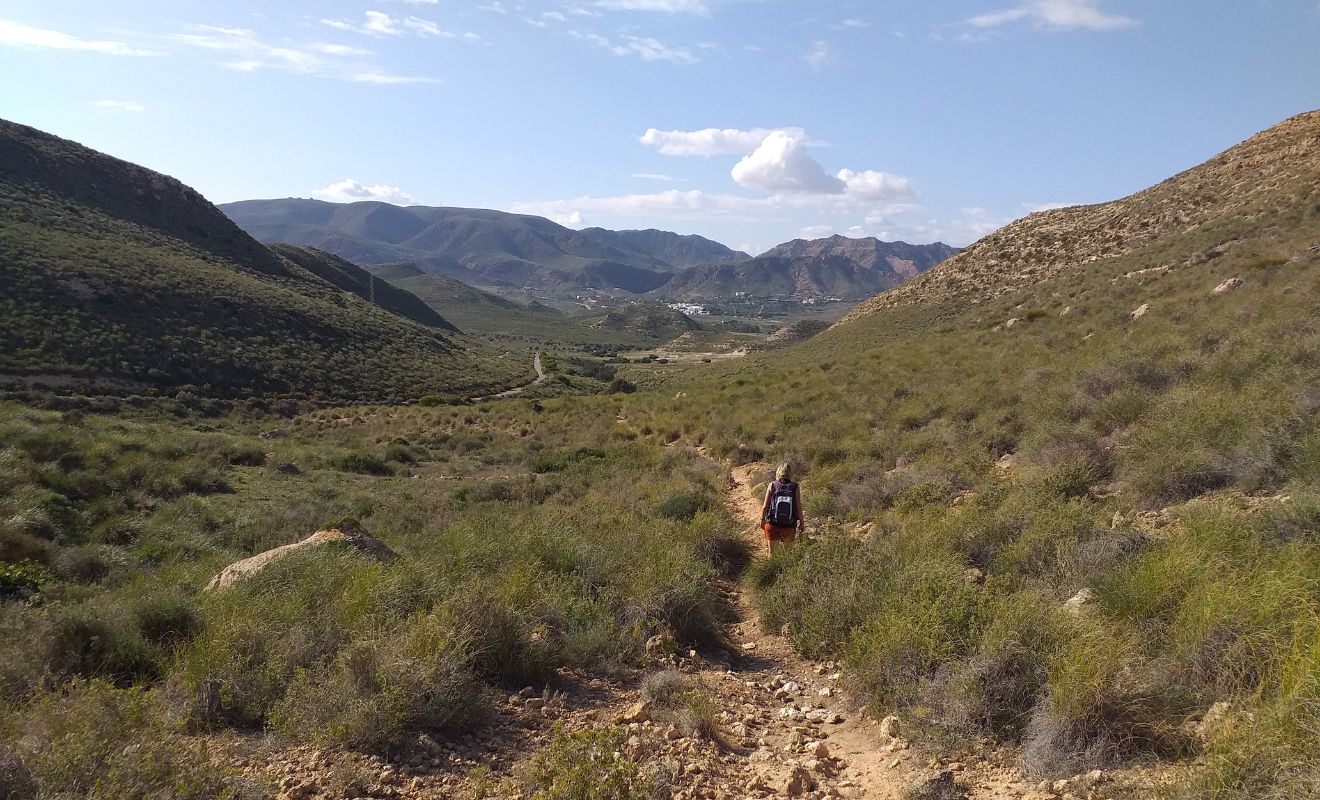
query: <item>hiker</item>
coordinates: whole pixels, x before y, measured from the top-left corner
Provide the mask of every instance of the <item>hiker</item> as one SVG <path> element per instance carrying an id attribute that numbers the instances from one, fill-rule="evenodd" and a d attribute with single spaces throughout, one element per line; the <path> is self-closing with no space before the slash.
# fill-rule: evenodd
<path id="1" fill-rule="evenodd" d="M 762 526 L 768 541 L 770 551 L 772 556 L 783 546 L 791 545 L 799 534 L 805 530 L 799 485 L 792 480 L 791 467 L 787 462 L 778 466 L 775 472 L 775 480 L 768 486 L 761 512 Z"/>

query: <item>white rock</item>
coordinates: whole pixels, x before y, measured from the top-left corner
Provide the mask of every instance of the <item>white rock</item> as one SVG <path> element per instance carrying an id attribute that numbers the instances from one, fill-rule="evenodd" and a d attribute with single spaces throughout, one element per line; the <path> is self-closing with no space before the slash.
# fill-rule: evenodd
<path id="1" fill-rule="evenodd" d="M 1218 296 L 1243 286 L 1244 282 L 1240 277 L 1233 277 L 1220 284 L 1213 289 L 1212 294 Z"/>
<path id="2" fill-rule="evenodd" d="M 1133 321 L 1141 318 L 1148 314 L 1152 309 L 1152 305 L 1147 302 L 1131 312 L 1130 317 Z"/>
<path id="3" fill-rule="evenodd" d="M 895 715 L 888 715 L 880 723 L 879 732 L 882 737 L 891 739 L 895 739 L 900 735 L 901 727 L 899 718 Z"/>

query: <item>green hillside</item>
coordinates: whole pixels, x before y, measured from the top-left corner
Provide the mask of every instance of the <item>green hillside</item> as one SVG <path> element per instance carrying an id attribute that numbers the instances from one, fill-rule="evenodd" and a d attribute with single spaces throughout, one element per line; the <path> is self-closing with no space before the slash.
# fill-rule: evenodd
<path id="1" fill-rule="evenodd" d="M 175 393 L 185 388 L 208 395 L 302 394 L 321 398 L 404 397 L 424 394 L 467 395 L 525 380 L 525 366 L 504 365 L 454 334 L 445 321 L 400 293 L 389 292 L 376 306 L 361 297 L 363 275 L 350 265 L 298 250 L 271 251 L 251 239 L 197 193 L 174 180 L 23 126 L 5 122 L 0 123 L 0 261 L 4 266 L 0 296 L 0 370 L 8 384 L 111 388 L 117 391 Z M 425 324 L 402 318 L 384 306 L 395 307 Z"/>
<path id="2" fill-rule="evenodd" d="M 572 230 L 540 217 L 484 209 L 401 207 L 373 201 L 341 204 L 291 198 L 276 200 L 253 200 L 223 205 L 222 211 L 261 242 L 285 242 L 312 246 L 364 265 L 411 262 L 428 272 L 448 275 L 469 283 L 519 288 L 529 285 L 542 289 L 569 290 L 585 287 L 615 288 L 644 293 L 665 283 L 673 269 L 704 261 L 738 261 L 747 256 L 710 240 L 658 231 L 611 232 L 598 229 Z"/>
<path id="3" fill-rule="evenodd" d="M 599 320 L 599 315 L 569 315 L 541 303 L 523 305 L 491 293 L 480 290 L 444 275 L 424 273 L 401 264 L 369 268 L 373 273 L 387 278 L 394 285 L 420 299 L 432 309 L 467 333 L 501 339 L 528 340 L 545 344 L 631 346 L 653 343 L 651 336 L 633 331 L 592 326 Z"/>

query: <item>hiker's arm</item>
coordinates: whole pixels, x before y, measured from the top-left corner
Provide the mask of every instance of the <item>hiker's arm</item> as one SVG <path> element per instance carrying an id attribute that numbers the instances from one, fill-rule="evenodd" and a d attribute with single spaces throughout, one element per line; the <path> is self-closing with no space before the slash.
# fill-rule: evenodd
<path id="1" fill-rule="evenodd" d="M 768 513 L 773 485 L 768 485 L 765 494 L 760 514 L 761 521 L 765 521 Z"/>
<path id="2" fill-rule="evenodd" d="M 798 517 L 797 524 L 799 531 L 805 531 L 805 520 L 801 498 L 800 489 L 800 485 L 794 487 L 795 499 L 795 509 Z"/>

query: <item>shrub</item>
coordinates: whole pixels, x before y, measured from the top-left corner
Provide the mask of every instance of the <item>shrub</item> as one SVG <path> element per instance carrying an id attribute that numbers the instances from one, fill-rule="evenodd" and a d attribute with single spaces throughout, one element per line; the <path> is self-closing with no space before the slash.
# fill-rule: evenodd
<path id="1" fill-rule="evenodd" d="M 400 636 L 377 640 L 359 640 L 348 646 L 326 670 L 306 669 L 298 672 L 285 695 L 272 711 L 272 724 L 279 733 L 299 741 L 310 741 L 376 752 L 401 744 L 409 734 L 421 730 L 434 730 L 472 720 L 483 711 L 480 688 L 465 664 L 467 643 L 454 638 L 452 630 L 440 620 L 425 617 L 410 623 Z"/>
<path id="2" fill-rule="evenodd" d="M 663 725 L 674 725 L 684 736 L 716 739 L 718 734 L 717 718 L 719 710 L 706 691 L 694 680 L 675 671 L 670 670 L 651 674 L 645 679 L 641 688 L 641 696 L 652 704 L 651 717 L 654 722 Z"/>
<path id="3" fill-rule="evenodd" d="M 43 584 L 47 582 L 51 576 L 48 570 L 29 561 L 16 564 L 0 563 L 0 600 L 27 600 L 37 594 Z"/>
<path id="4" fill-rule="evenodd" d="M 114 798 L 165 797 L 202 800 L 259 796 L 251 786 L 225 776 L 213 766 L 204 748 L 172 734 L 163 723 L 163 712 L 150 694 L 138 689 L 121 690 L 101 681 L 74 682 L 66 693 L 45 695 L 28 707 L 18 733 L 24 756 L 23 768 L 38 787 L 40 797 L 97 797 Z"/>
<path id="5" fill-rule="evenodd" d="M 155 678 L 160 674 L 159 654 L 122 620 L 86 606 L 52 608 L 48 613 L 43 645 L 43 661 L 51 674 L 63 677 L 103 677 L 125 685 L 141 678 Z"/>
<path id="6" fill-rule="evenodd" d="M 685 491 L 668 497 L 657 506 L 656 513 L 663 518 L 686 521 L 694 518 L 698 512 L 710 509 L 712 502 L 705 494 L 689 491 Z"/>
<path id="7" fill-rule="evenodd" d="M 356 452 L 351 452 L 329 460 L 330 464 L 340 471 L 380 476 L 393 475 L 393 469 L 384 459 L 374 453 Z"/>
<path id="8" fill-rule="evenodd" d="M 426 408 L 432 408 L 440 406 L 444 404 L 444 400 L 440 395 L 428 394 L 420 396 L 417 402 L 419 406 Z"/>
<path id="9" fill-rule="evenodd" d="M 623 753 L 624 732 L 614 729 L 601 729 L 570 733 L 558 729 L 550 743 L 534 755 L 526 780 L 531 800 L 648 800 L 655 795 L 655 781 L 648 778 L 633 759 Z"/>
<path id="10" fill-rule="evenodd" d="M 193 602 L 179 595 L 161 593 L 137 601 L 131 613 L 138 630 L 147 641 L 163 645 L 176 645 L 192 638 L 199 633 L 203 625 L 200 609 Z"/>

